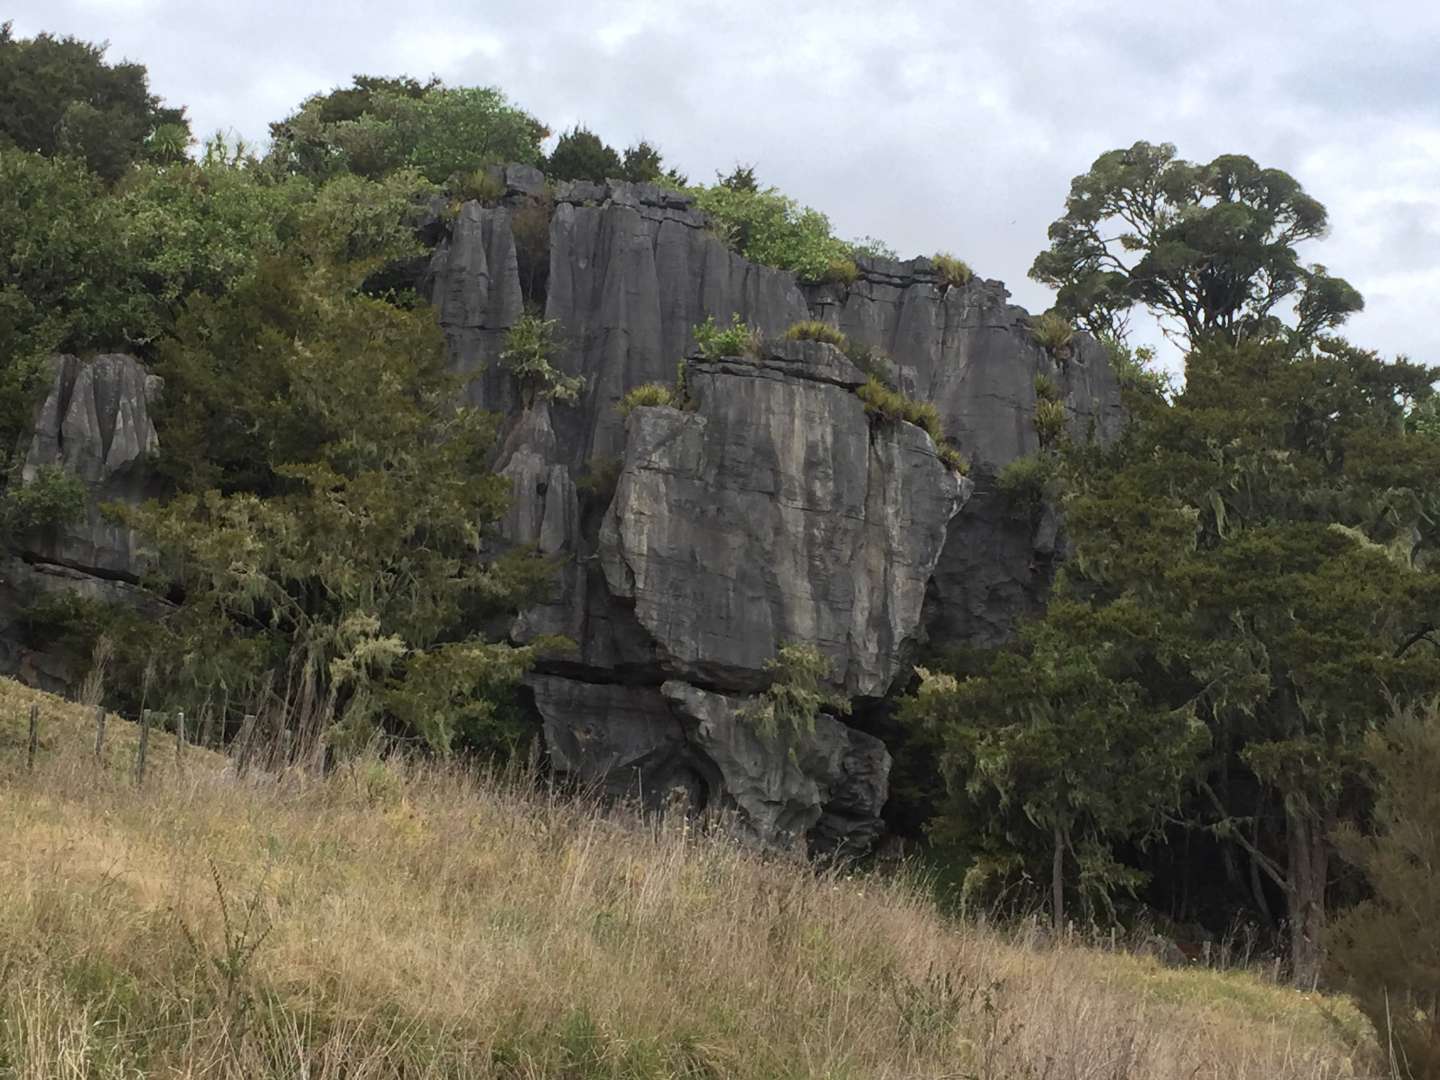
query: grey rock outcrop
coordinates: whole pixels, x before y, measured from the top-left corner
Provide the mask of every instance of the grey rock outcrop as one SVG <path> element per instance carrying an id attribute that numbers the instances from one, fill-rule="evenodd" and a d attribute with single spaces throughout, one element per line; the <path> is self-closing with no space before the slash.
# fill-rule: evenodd
<path id="1" fill-rule="evenodd" d="M 837 684 L 851 695 L 882 696 L 901 671 L 918 628 L 924 595 L 951 520 L 964 504 L 970 485 L 939 461 L 928 434 L 907 423 L 872 425 L 859 398 L 847 388 L 863 381 L 832 346 L 813 344 L 774 351 L 763 361 L 694 361 L 686 373 L 695 411 L 645 407 L 630 414 L 624 469 L 600 533 L 600 559 L 612 596 L 633 603 L 637 620 L 657 643 L 666 672 L 703 685 L 756 690 L 765 683 L 765 665 L 787 641 L 814 645 L 830 661 Z"/>
<path id="2" fill-rule="evenodd" d="M 150 413 L 162 383 L 131 356 L 107 353 L 87 361 L 68 355 L 53 358 L 49 391 L 37 411 L 21 468 L 21 483 L 33 483 L 44 468 L 60 468 L 83 482 L 88 494 L 82 519 L 21 537 L 18 547 L 28 560 L 64 565 L 90 574 L 136 580 L 145 568 L 145 554 L 135 532 L 106 518 L 101 508 L 109 502 L 136 504 L 158 493 L 147 460 L 158 451 L 158 439 Z"/>

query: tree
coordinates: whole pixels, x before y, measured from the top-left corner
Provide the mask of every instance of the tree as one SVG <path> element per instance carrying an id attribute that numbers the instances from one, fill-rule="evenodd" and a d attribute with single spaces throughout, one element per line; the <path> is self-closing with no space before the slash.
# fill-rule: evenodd
<path id="1" fill-rule="evenodd" d="M 737 168 L 736 174 L 709 187 L 693 190 L 697 207 L 709 215 L 735 249 L 753 262 L 794 271 L 801 280 L 821 281 L 834 272 L 840 263 L 854 269 L 849 245 L 834 236 L 829 219 L 821 212 L 802 206 L 773 187 L 760 189 L 754 180 L 753 170 Z"/>
<path id="2" fill-rule="evenodd" d="M 545 165 L 546 174 L 557 180 L 585 180 L 601 183 L 608 179 L 621 177 L 624 172 L 620 155 L 589 129 L 578 126 L 561 134 Z"/>
<path id="3" fill-rule="evenodd" d="M 1073 179 L 1064 214 L 1049 227 L 1050 247 L 1035 259 L 1029 276 L 1058 290 L 1056 309 L 1096 333 L 1123 339 L 1130 312 L 1138 303 L 1173 324 L 1192 345 L 1213 334 L 1229 342 L 1281 333 L 1280 314 L 1293 306 L 1295 324 L 1287 333 L 1301 343 L 1337 326 L 1364 305 L 1360 294 L 1343 279 L 1331 277 L 1323 266 L 1302 264 L 1296 245 L 1325 234 L 1326 209 L 1283 170 L 1261 167 L 1246 155 L 1223 155 L 1202 166 L 1175 157 L 1174 145 L 1139 143 L 1102 154 L 1087 173 Z"/>
<path id="4" fill-rule="evenodd" d="M 1353 990 L 1391 1056 L 1394 1075 L 1424 1078 L 1440 1077 L 1440 890 L 1436 886 L 1440 863 L 1440 725 L 1433 705 L 1400 713 L 1367 740 L 1363 757 L 1377 778 L 1377 801 L 1365 832 L 1352 825 L 1337 836 L 1341 856 L 1363 871 L 1372 895 L 1338 918 L 1329 936 L 1335 971 Z"/>
<path id="5" fill-rule="evenodd" d="M 272 147 L 267 160 L 282 171 L 321 181 L 347 172 L 373 181 L 403 169 L 415 169 L 433 183 L 444 183 L 457 174 L 467 174 L 487 164 L 510 162 L 538 164 L 541 160 L 540 142 L 549 134 L 543 124 L 511 102 L 495 87 L 448 87 L 435 79 L 423 84 L 409 78 L 387 79 L 356 75 L 352 86 L 307 98 L 293 115 L 271 125 Z"/>
<path id="6" fill-rule="evenodd" d="M 949 832 L 984 832 L 1010 844 L 1012 866 L 1024 866 L 1024 853 L 1048 848 L 1051 913 L 1056 933 L 1064 930 L 1067 862 L 1077 871 L 1070 882 L 1086 901 L 1108 907 L 1113 889 L 1133 890 L 1144 876 L 1114 859 L 1111 843 L 1152 834 L 1181 801 L 1183 786 L 1209 739 L 1190 708 L 1171 709 L 1149 699 L 1134 678 L 1135 638 L 1147 630 L 1146 614 L 1134 606 L 1117 605 L 1099 610 L 1067 597 L 1052 604 L 1046 618 L 1025 628 L 1017 648 L 1000 654 L 984 675 L 963 678 L 920 669 L 921 686 L 904 707 L 904 720 L 933 729 L 944 748 L 941 770 L 950 785 Z M 996 866 L 992 860 L 975 861 L 965 883 L 971 893 Z"/>
<path id="7" fill-rule="evenodd" d="M 108 181 L 116 181 L 137 161 L 170 162 L 182 159 L 192 136 L 183 108 L 164 107 L 149 91 L 146 67 L 135 63 L 107 64 L 104 60 L 105 46 L 43 33 L 32 39 L 15 39 L 8 21 L 0 26 L 0 142 L 48 156 L 71 156 L 83 161 L 88 169 Z"/>
<path id="8" fill-rule="evenodd" d="M 1395 703 L 1414 702 L 1440 688 L 1440 657 L 1424 636 L 1440 624 L 1440 577 L 1433 560 L 1440 509 L 1440 439 L 1408 426 L 1407 416 L 1430 397 L 1437 371 L 1326 339 L 1305 353 L 1282 341 L 1210 342 L 1189 354 L 1185 389 L 1170 402 L 1157 395 L 1134 397 L 1132 424 L 1114 447 L 1073 444 L 1063 453 L 1064 512 L 1074 556 L 1063 569 L 1042 626 L 1026 630 L 1021 659 L 1002 655 L 973 696 L 969 726 L 1020 716 L 1038 717 L 1072 740 L 1050 758 L 1031 757 L 1032 806 L 1052 807 L 1068 796 L 1071 757 L 1103 776 L 1122 806 L 1129 775 L 1112 760 L 1088 758 L 1124 741 L 1104 738 L 1106 713 L 1080 710 L 1053 673 L 1071 649 L 1087 679 L 1115 682 L 1114 688 L 1080 682 L 1088 698 L 1143 717 L 1194 716 L 1208 728 L 1208 751 L 1186 787 L 1181 820 L 1249 860 L 1284 898 L 1295 979 L 1309 986 L 1319 975 L 1331 882 L 1334 829 L 1365 812 L 1364 740 Z M 995 774 L 956 769 L 951 788 Z M 1114 836 L 1136 827 L 1121 817 Z"/>
<path id="9" fill-rule="evenodd" d="M 446 372 L 443 342 L 430 311 L 404 308 L 355 292 L 361 271 L 346 263 L 318 262 L 288 252 L 262 261 L 253 273 L 219 299 L 198 298 L 189 306 L 158 366 L 167 379 L 166 453 L 190 457 L 197 465 L 178 474 L 175 497 L 124 513 L 127 521 L 150 538 L 160 554 L 156 577 L 180 606 L 161 627 L 164 654 L 179 658 L 168 693 L 202 695 L 217 684 L 230 688 L 231 698 L 258 701 L 304 737 L 362 743 L 378 725 L 422 737 L 437 751 L 448 752 L 460 735 L 496 747 L 515 735 L 501 723 L 504 693 L 553 640 L 515 649 L 467 630 L 520 602 L 541 578 L 537 561 L 524 555 L 498 560 L 480 554 L 485 528 L 504 512 L 509 486 L 485 467 L 493 440 L 493 417 L 455 406 L 459 387 Z M 175 418 L 201 417 L 187 436 Z"/>

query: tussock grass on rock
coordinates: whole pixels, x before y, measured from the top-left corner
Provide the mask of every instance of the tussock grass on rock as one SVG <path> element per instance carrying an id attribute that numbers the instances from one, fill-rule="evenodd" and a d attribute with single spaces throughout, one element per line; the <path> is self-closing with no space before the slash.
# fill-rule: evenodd
<path id="1" fill-rule="evenodd" d="M 944 922 L 916 887 L 754 856 L 681 816 L 646 822 L 547 792 L 523 776 L 479 778 L 454 768 L 360 759 L 321 779 L 296 773 L 239 782 L 222 767 L 161 772 L 140 792 L 121 769 L 96 770 L 82 738 L 72 751 L 57 735 L 67 715 L 82 734 L 85 718 L 53 703 L 55 734 L 34 775 L 8 771 L 0 798 L 0 1075 L 31 1077 L 892 1077 L 1321 1078 L 1363 1075 L 1358 1021 L 1348 1006 L 1238 975 L 1165 970 L 1146 960 L 1067 947 L 1029 946 L 992 930 Z M 0 680 L 0 722 L 9 752 L 25 693 Z"/>

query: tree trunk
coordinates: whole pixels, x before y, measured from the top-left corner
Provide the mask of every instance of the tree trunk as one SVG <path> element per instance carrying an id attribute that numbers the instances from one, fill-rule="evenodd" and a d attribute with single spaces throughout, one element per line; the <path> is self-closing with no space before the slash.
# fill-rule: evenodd
<path id="1" fill-rule="evenodd" d="M 1065 842 L 1065 834 L 1058 820 L 1054 826 L 1054 846 L 1052 866 L 1052 903 L 1053 927 L 1057 942 L 1063 933 L 1064 923 L 1063 866 L 1063 857 Z"/>
<path id="2" fill-rule="evenodd" d="M 1287 824 L 1288 869 L 1287 912 L 1290 927 L 1293 982 L 1298 988 L 1313 989 L 1318 983 L 1324 959 L 1323 938 L 1326 922 L 1326 892 L 1329 852 L 1325 824 L 1295 804 L 1293 798 L 1287 798 L 1285 808 Z"/>

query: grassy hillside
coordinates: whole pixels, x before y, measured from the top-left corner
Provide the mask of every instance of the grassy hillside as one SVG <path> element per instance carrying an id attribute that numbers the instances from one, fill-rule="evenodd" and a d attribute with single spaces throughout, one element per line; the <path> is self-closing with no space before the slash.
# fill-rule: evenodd
<path id="1" fill-rule="evenodd" d="M 1364 1027 L 1346 1003 L 1274 987 L 1248 975 L 1162 969 L 1150 960 L 1073 948 L 1027 947 L 995 932 L 945 923 L 919 894 L 901 884 L 815 873 L 787 861 L 758 858 L 679 820 L 650 826 L 525 789 L 516 780 L 479 780 L 454 770 L 363 760 L 322 780 L 296 775 L 236 783 L 216 756 L 195 752 L 177 773 L 170 742 L 145 788 L 137 792 L 122 753 L 103 771 L 93 764 L 91 713 L 0 683 L 0 1077 L 642 1077 L 1323 1078 L 1367 1075 Z M 46 740 L 34 775 L 17 765 L 29 701 L 43 699 Z M 133 746 L 134 731 L 115 721 L 117 749 Z"/>

